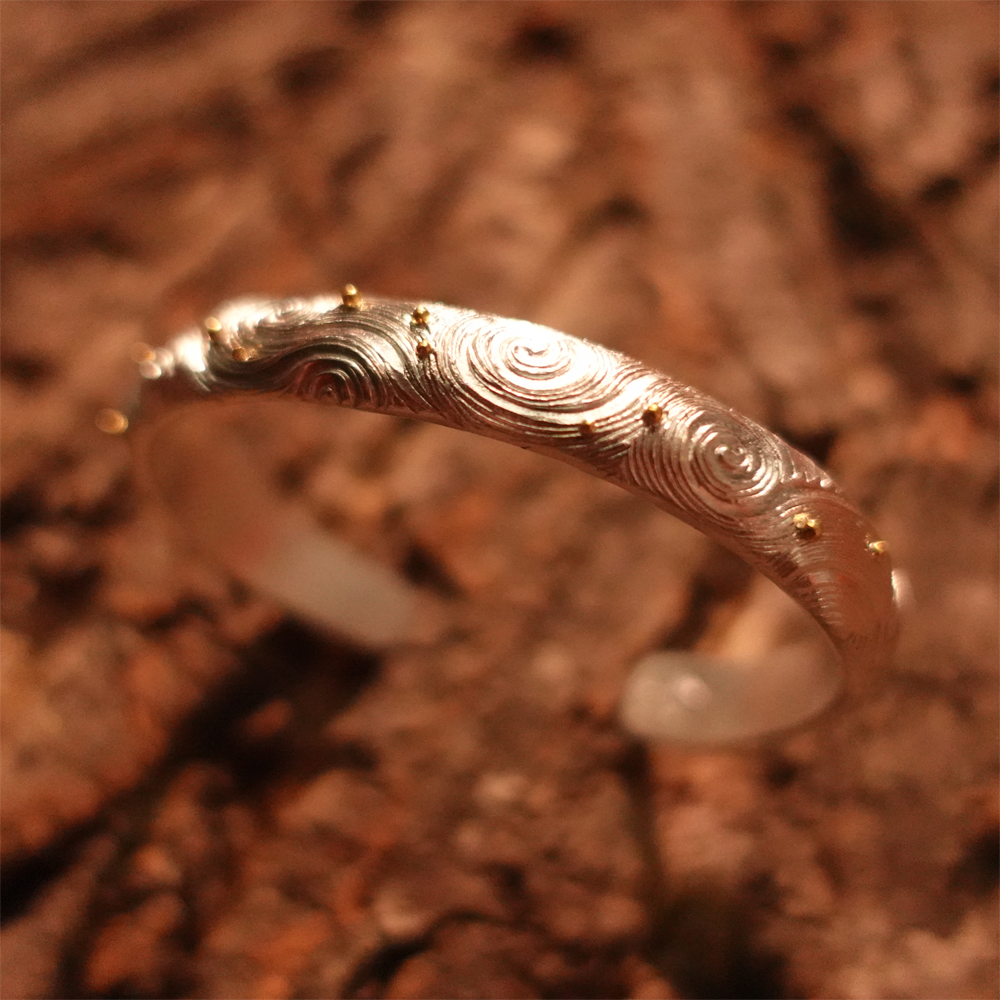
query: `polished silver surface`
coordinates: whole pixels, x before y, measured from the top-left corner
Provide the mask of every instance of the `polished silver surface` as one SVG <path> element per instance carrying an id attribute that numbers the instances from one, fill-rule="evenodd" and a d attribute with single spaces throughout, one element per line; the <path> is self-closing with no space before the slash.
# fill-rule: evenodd
<path id="1" fill-rule="evenodd" d="M 139 364 L 146 383 L 137 423 L 150 425 L 180 404 L 206 399 L 282 397 L 421 419 L 496 438 L 567 462 L 650 501 L 727 546 L 779 586 L 816 619 L 841 655 L 849 688 L 860 690 L 886 662 L 897 627 L 889 557 L 884 543 L 822 468 L 766 429 L 707 396 L 621 354 L 543 326 L 434 303 L 404 302 L 362 296 L 349 286 L 342 296 L 274 301 L 240 300 L 221 306 L 200 329 L 186 332 Z M 799 721 L 831 699 L 831 690 L 789 708 L 787 722 Z M 173 446 L 161 434 L 146 449 L 147 462 L 163 465 L 158 453 Z"/>

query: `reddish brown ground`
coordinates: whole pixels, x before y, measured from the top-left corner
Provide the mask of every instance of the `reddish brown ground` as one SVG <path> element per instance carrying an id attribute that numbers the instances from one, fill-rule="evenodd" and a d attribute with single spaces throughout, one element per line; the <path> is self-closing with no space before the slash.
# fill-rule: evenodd
<path id="1" fill-rule="evenodd" d="M 3 997 L 989 997 L 997 995 L 997 6 L 992 3 L 385 3 L 2 2 L 2 669 Z M 346 413 L 322 451 L 308 449 L 308 432 L 278 441 L 312 507 L 373 555 L 434 578 L 451 595 L 446 639 L 376 660 L 331 642 L 177 549 L 131 479 L 127 443 L 94 430 L 94 411 L 126 398 L 135 340 L 160 341 L 228 295 L 328 291 L 348 279 L 373 292 L 449 301 L 541 321 L 632 353 L 767 423 L 825 462 L 882 529 L 916 596 L 895 661 L 879 697 L 755 753 L 688 752 L 634 742 L 616 726 L 614 708 L 628 665 L 639 653 L 725 629 L 746 598 L 746 574 L 701 537 L 575 471 L 452 432 Z"/>

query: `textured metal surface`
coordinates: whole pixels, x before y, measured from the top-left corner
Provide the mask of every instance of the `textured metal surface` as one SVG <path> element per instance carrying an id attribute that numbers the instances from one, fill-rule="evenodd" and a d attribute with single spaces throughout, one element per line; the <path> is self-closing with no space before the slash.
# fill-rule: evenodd
<path id="1" fill-rule="evenodd" d="M 254 393 L 289 394 L 300 399 L 428 420 L 495 438 L 561 459 L 651 501 L 727 546 L 779 585 L 814 616 L 844 656 L 862 668 L 882 662 L 896 629 L 890 560 L 880 539 L 820 466 L 764 428 L 709 397 L 619 353 L 539 325 L 442 305 L 364 298 L 349 288 L 343 296 L 275 302 L 245 300 L 224 304 L 200 329 L 180 336 L 146 364 L 145 377 L 161 384 L 183 383 L 186 393 L 210 396 Z"/>

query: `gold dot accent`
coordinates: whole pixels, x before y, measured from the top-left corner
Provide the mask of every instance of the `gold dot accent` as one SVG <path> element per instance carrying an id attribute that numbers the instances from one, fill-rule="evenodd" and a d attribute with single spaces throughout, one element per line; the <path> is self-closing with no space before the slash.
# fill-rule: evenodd
<path id="1" fill-rule="evenodd" d="M 121 411 L 111 408 L 102 408 L 95 416 L 95 425 L 101 432 L 111 435 L 123 434 L 128 428 L 129 422 L 127 418 Z"/>
<path id="2" fill-rule="evenodd" d="M 418 306 L 413 309 L 411 315 L 410 324 L 412 328 L 427 328 L 430 314 L 428 309 L 424 306 Z"/>
<path id="3" fill-rule="evenodd" d="M 342 306 L 347 309 L 356 310 L 360 309 L 363 304 L 363 300 L 357 288 L 352 284 L 345 284 L 341 290 Z"/>
<path id="4" fill-rule="evenodd" d="M 422 339 L 416 343 L 416 355 L 422 360 L 427 359 L 436 353 L 434 348 L 430 342 L 425 339 Z"/>
<path id="5" fill-rule="evenodd" d="M 156 357 L 156 352 L 150 345 L 140 342 L 136 342 L 130 349 L 129 353 L 132 360 L 139 364 L 155 361 Z"/>
<path id="6" fill-rule="evenodd" d="M 804 541 L 810 541 L 819 538 L 822 534 L 822 525 L 819 519 L 805 513 L 799 513 L 794 515 L 793 522 L 794 529 L 798 537 Z"/>
<path id="7" fill-rule="evenodd" d="M 888 554 L 888 544 L 883 540 L 871 540 L 869 539 L 866 546 L 869 553 L 870 553 L 874 556 L 880 556 Z"/>
<path id="8" fill-rule="evenodd" d="M 223 330 L 221 321 L 216 316 L 209 316 L 204 320 L 203 325 L 213 343 L 219 344 L 223 342 L 221 335 Z"/>
<path id="9" fill-rule="evenodd" d="M 582 436 L 589 438 L 593 437 L 595 434 L 595 427 L 591 420 L 584 420 L 579 425 L 579 431 Z"/>
<path id="10" fill-rule="evenodd" d="M 232 350 L 232 359 L 239 362 L 246 362 L 251 360 L 256 357 L 256 353 L 253 349 L 242 347 L 237 347 Z"/>
<path id="11" fill-rule="evenodd" d="M 662 420 L 663 414 L 663 410 L 661 405 L 655 402 L 647 405 L 644 410 L 642 416 L 643 423 L 647 428 L 652 429 L 658 426 Z"/>

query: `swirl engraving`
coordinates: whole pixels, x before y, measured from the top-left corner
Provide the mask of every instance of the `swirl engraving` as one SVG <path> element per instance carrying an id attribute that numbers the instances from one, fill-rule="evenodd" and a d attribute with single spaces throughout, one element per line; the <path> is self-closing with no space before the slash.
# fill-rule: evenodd
<path id="1" fill-rule="evenodd" d="M 743 502 L 752 497 L 765 496 L 782 477 L 784 462 L 784 451 L 773 444 L 774 439 L 739 432 L 729 421 L 722 423 L 703 419 L 695 428 L 690 438 L 690 451 L 692 467 L 704 486 L 705 491 L 717 500 L 729 502 L 732 497 Z"/>
<path id="2" fill-rule="evenodd" d="M 537 410 L 543 414 L 579 412 L 593 408 L 614 391 L 614 377 L 617 366 L 611 356 L 606 356 L 582 342 L 529 323 L 515 323 L 480 336 L 470 336 L 468 346 L 468 372 L 472 381 L 494 400 L 500 400 L 528 411 Z"/>
<path id="3" fill-rule="evenodd" d="M 437 352 L 437 370 L 444 385 L 435 386 L 435 403 L 467 429 L 540 447 L 557 445 L 579 451 L 580 426 L 586 420 L 607 430 L 623 421 L 624 412 L 635 403 L 633 384 L 642 366 L 606 349 L 545 327 L 521 321 L 498 320 L 467 313 L 459 315 L 441 339 L 442 349 Z M 616 435 L 605 435 L 603 459 L 622 452 L 622 443 Z M 592 446 L 589 450 L 592 457 L 599 455 Z"/>
<path id="4" fill-rule="evenodd" d="M 201 393 L 266 392 L 428 420 L 483 434 L 559 457 L 650 500 L 727 545 L 801 601 L 840 645 L 864 643 L 885 632 L 893 615 L 888 559 L 873 557 L 868 525 L 815 463 L 748 418 L 620 353 L 533 323 L 479 314 L 465 309 L 357 296 L 348 301 L 333 297 L 276 302 L 245 300 L 219 308 L 206 326 L 203 358 L 180 368 Z M 794 529 L 799 513 L 814 527 L 804 534 Z"/>
<path id="5" fill-rule="evenodd" d="M 679 508 L 698 511 L 711 525 L 726 527 L 759 513 L 773 511 L 776 490 L 792 473 L 794 466 L 788 449 L 781 441 L 750 421 L 729 412 L 710 412 L 704 407 L 674 400 L 667 408 L 665 418 L 670 427 L 670 435 L 649 434 L 638 437 L 629 453 L 628 468 L 635 482 L 647 490 L 667 497 Z"/>

